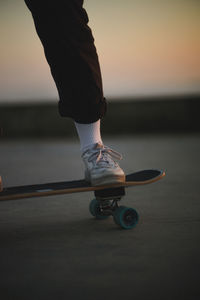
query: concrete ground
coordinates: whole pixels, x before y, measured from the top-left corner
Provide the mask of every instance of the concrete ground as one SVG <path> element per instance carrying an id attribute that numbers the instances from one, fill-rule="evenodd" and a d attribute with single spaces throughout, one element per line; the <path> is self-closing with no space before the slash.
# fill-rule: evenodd
<path id="1" fill-rule="evenodd" d="M 93 220 L 88 211 L 89 202 L 93 197 L 93 193 L 86 193 L 2 202 L 0 204 L 0 300 L 26 300 L 101 299 L 139 299 L 159 299 L 166 300 L 182 299 L 195 300 L 200 299 L 199 269 L 200 265 L 200 178 L 199 173 L 200 135 L 151 135 L 131 136 L 105 139 L 105 143 L 124 154 L 124 160 L 120 163 L 126 173 L 146 168 L 166 169 L 166 177 L 159 182 L 150 185 L 130 188 L 121 204 L 136 208 L 140 215 L 140 221 L 136 228 L 131 230 L 122 230 L 113 222 L 112 218 L 102 221 Z M 0 141 L 0 171 L 5 186 L 39 183 L 74 179 L 82 177 L 83 171 L 77 143 L 73 141 L 55 140 L 29 141 L 20 140 L 16 141 Z"/>

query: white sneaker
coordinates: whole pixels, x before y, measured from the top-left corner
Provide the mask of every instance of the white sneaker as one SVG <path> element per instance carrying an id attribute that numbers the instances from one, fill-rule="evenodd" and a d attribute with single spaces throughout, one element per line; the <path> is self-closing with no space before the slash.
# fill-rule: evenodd
<path id="1" fill-rule="evenodd" d="M 119 166 L 113 159 L 122 160 L 122 155 L 115 151 L 101 144 L 97 143 L 93 147 L 88 149 L 82 154 L 82 158 L 84 162 L 86 168 L 85 173 L 85 180 L 91 183 L 92 186 L 106 185 L 111 184 L 125 182 L 125 175 L 123 171 Z"/>

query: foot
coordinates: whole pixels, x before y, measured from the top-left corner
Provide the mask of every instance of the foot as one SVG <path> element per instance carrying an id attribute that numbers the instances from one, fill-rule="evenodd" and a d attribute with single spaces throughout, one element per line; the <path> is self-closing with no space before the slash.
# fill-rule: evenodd
<path id="1" fill-rule="evenodd" d="M 92 186 L 106 185 L 111 184 L 125 182 L 125 175 L 123 171 L 115 161 L 114 159 L 121 160 L 122 158 L 121 154 L 101 144 L 97 143 L 92 147 L 83 152 L 82 157 L 86 168 L 85 173 L 85 180 L 91 183 Z"/>

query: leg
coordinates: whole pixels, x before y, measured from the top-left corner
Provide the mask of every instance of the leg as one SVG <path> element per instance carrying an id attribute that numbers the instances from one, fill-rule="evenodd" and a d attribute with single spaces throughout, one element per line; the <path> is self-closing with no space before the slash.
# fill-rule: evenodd
<path id="1" fill-rule="evenodd" d="M 32 13 L 36 29 L 44 48 L 45 54 L 58 90 L 60 100 L 59 103 L 59 111 L 61 116 L 73 118 L 78 123 L 88 124 L 96 121 L 103 117 L 106 111 L 106 103 L 103 94 L 101 74 L 98 58 L 91 30 L 88 26 L 88 17 L 86 11 L 82 8 L 83 0 L 57 0 L 24 0 Z"/>
<path id="2" fill-rule="evenodd" d="M 106 103 L 103 95 L 102 82 L 100 68 L 93 37 L 90 29 L 87 24 L 88 20 L 86 12 L 83 8 L 83 0 L 24 0 L 31 11 L 33 16 L 37 32 L 44 47 L 45 54 L 58 90 L 60 99 L 59 104 L 59 109 L 61 116 L 70 117 L 74 120 L 81 141 L 82 157 L 86 167 L 85 177 L 94 185 L 108 184 L 122 182 L 126 179 L 124 173 L 114 159 L 120 159 L 122 155 L 102 145 L 100 131 L 100 120 L 104 115 L 106 111 Z"/>

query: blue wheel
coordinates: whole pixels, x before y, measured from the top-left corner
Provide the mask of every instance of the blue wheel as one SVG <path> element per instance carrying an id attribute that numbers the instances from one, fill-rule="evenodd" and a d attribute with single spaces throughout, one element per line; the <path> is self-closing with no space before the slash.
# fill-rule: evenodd
<path id="1" fill-rule="evenodd" d="M 136 226 L 138 222 L 139 218 L 139 216 L 136 210 L 132 208 L 130 208 L 123 206 L 119 206 L 115 211 L 113 216 L 114 218 L 115 223 L 120 226 L 124 229 L 130 229 Z"/>
<path id="2" fill-rule="evenodd" d="M 90 202 L 89 209 L 89 210 L 92 215 L 93 216 L 100 220 L 106 219 L 109 217 L 107 216 L 102 214 L 99 203 L 96 199 L 94 199 Z"/>

